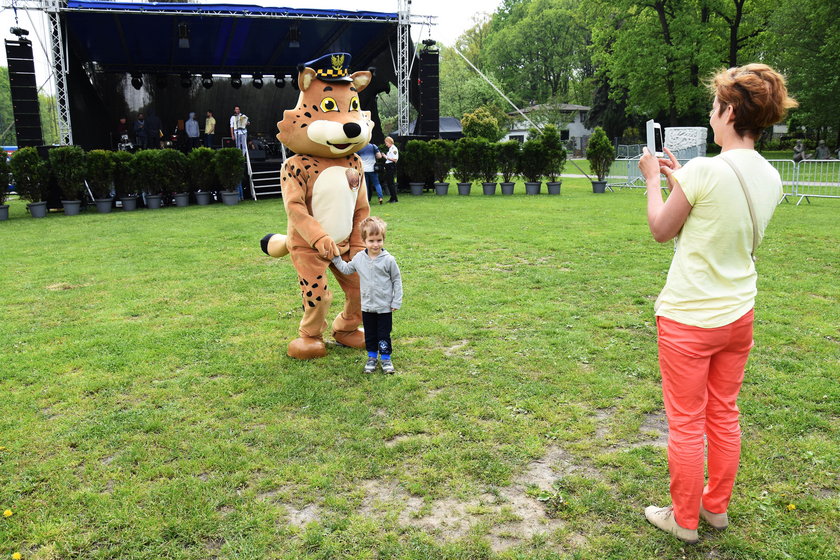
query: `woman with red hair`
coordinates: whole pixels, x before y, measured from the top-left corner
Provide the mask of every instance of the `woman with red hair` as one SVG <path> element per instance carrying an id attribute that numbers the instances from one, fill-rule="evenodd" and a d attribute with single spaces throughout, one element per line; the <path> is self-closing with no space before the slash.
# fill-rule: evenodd
<path id="1" fill-rule="evenodd" d="M 666 148 L 667 159 L 657 159 L 645 149 L 639 165 L 646 180 L 648 225 L 655 240 L 662 243 L 675 238 L 675 252 L 664 287 L 655 304 L 663 398 L 669 425 L 668 458 L 672 506 L 647 508 L 644 515 L 652 524 L 686 542 L 696 542 L 700 517 L 716 530 L 728 527 L 727 510 L 738 468 L 741 442 L 737 397 L 743 380 L 744 370 L 753 342 L 753 309 L 756 292 L 756 271 L 752 257 L 783 193 L 779 174 L 755 149 L 755 142 L 765 128 L 779 122 L 796 102 L 788 96 L 784 78 L 767 65 L 752 64 L 722 71 L 714 76 L 709 87 L 714 95 L 710 119 L 715 143 L 721 147 L 721 154 L 711 158 L 695 158 L 682 167 Z M 665 175 L 671 193 L 664 202 L 660 188 L 660 173 Z M 704 435 L 708 450 L 708 478 L 704 478 Z"/>

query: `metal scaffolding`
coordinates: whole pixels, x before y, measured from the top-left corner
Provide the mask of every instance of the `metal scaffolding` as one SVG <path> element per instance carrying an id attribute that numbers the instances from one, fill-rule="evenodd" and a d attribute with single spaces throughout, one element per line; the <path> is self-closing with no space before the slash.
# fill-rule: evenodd
<path id="1" fill-rule="evenodd" d="M 409 91 L 410 69 L 409 47 L 411 42 L 410 33 L 410 8 L 411 0 L 399 0 L 398 11 L 397 52 L 397 82 L 398 98 L 397 102 L 398 112 L 398 128 L 401 138 L 409 134 Z"/>

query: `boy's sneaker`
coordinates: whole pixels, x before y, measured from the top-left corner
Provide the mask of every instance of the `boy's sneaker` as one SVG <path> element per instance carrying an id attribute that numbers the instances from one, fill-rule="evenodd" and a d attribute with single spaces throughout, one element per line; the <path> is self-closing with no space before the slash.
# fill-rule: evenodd
<path id="1" fill-rule="evenodd" d="M 661 508 L 654 506 L 648 506 L 645 510 L 645 515 L 648 521 L 660 529 L 689 544 L 695 544 L 698 540 L 698 534 L 696 529 L 692 530 L 684 528 L 678 525 L 675 519 L 672 506 Z"/>
<path id="2" fill-rule="evenodd" d="M 389 374 L 395 374 L 395 369 L 391 360 L 389 359 L 382 359 L 381 362 L 381 366 L 384 373 Z"/>
<path id="3" fill-rule="evenodd" d="M 707 511 L 701 503 L 700 510 L 700 516 L 708 525 L 717 530 L 725 530 L 728 526 L 728 517 L 726 513 L 715 514 Z"/>
<path id="4" fill-rule="evenodd" d="M 364 368 L 364 373 L 372 373 L 375 371 L 377 363 L 377 358 L 373 357 L 369 357 L 366 362 Z"/>

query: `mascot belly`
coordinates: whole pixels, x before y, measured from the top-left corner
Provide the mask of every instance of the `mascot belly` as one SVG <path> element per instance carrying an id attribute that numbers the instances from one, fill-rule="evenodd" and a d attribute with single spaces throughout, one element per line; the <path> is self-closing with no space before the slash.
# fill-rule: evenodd
<path id="1" fill-rule="evenodd" d="M 286 161 L 281 173 L 281 186 L 288 223 L 287 235 L 269 234 L 260 241 L 263 251 L 274 258 L 289 255 L 297 273 L 303 301 L 303 314 L 296 338 L 289 343 L 286 353 L 293 358 L 308 359 L 325 356 L 326 348 L 323 338 L 332 297 L 327 285 L 328 267 L 345 294 L 345 306 L 332 322 L 332 336 L 339 344 L 364 349 L 364 334 L 359 328 L 362 318 L 358 275 L 342 275 L 329 261 L 337 254 L 348 260 L 364 247 L 358 225 L 370 213 L 364 181 L 349 182 L 348 176 L 364 177 L 361 161 L 355 153 L 369 143 L 373 126 L 369 112 L 360 111 L 358 94 L 371 82 L 372 73 L 368 71 L 349 73 L 350 54 L 333 53 L 299 66 L 298 82 L 300 95 L 295 109 L 284 111 L 283 119 L 278 124 L 278 140 L 297 154 Z"/>

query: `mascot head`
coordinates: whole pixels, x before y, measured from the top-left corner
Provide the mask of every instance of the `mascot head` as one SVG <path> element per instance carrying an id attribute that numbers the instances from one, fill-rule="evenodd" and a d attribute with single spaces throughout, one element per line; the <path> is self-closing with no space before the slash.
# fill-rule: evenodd
<path id="1" fill-rule="evenodd" d="M 361 111 L 358 94 L 372 81 L 372 71 L 360 71 L 350 74 L 349 69 L 351 55 L 347 53 L 332 53 L 299 66 L 298 82 L 300 95 L 295 109 L 284 111 L 283 118 L 277 125 L 279 132 L 276 137 L 286 146 L 296 153 L 328 158 L 339 158 L 356 152 L 369 143 L 373 127 L 369 111 Z"/>

